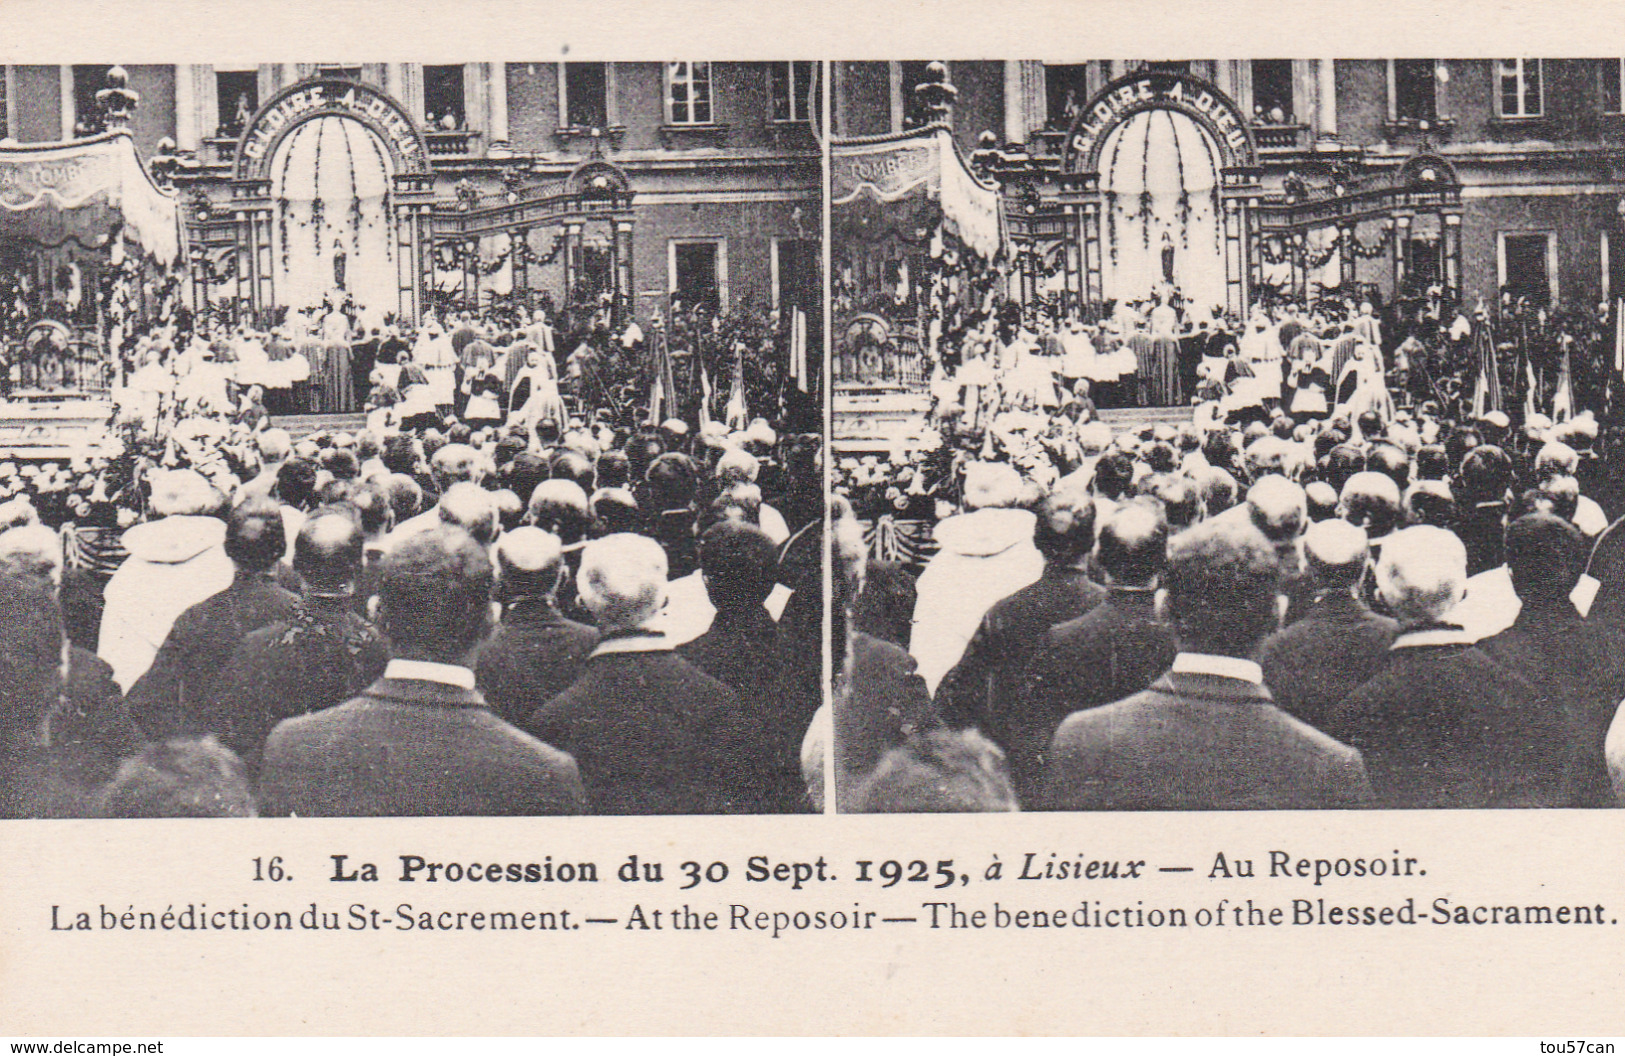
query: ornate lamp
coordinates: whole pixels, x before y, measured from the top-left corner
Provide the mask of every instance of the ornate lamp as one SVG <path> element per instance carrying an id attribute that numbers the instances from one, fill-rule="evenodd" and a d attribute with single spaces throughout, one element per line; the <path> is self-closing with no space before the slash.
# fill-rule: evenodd
<path id="1" fill-rule="evenodd" d="M 120 65 L 113 65 L 106 75 L 108 87 L 97 91 L 95 101 L 103 112 L 105 126 L 108 130 L 128 128 L 129 122 L 139 103 L 140 95 L 128 87 L 129 73 Z"/>
<path id="2" fill-rule="evenodd" d="M 928 122 L 951 125 L 953 105 L 958 93 L 957 88 L 949 82 L 946 64 L 939 60 L 930 62 L 926 68 L 923 81 L 913 89 L 915 97 Z"/>

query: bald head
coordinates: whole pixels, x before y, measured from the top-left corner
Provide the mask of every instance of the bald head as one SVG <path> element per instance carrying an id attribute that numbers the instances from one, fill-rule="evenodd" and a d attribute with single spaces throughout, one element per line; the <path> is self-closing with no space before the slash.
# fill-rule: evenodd
<path id="1" fill-rule="evenodd" d="M 667 555 L 656 541 L 640 535 L 621 533 L 595 540 L 584 547 L 577 585 L 582 601 L 591 613 L 602 634 L 641 628 L 661 612 L 666 602 Z"/>
<path id="2" fill-rule="evenodd" d="M 459 443 L 449 443 L 436 450 L 430 462 L 431 472 L 439 486 L 445 490 L 460 482 L 479 483 L 485 475 L 486 459 L 483 454 L 471 446 Z"/>
<path id="3" fill-rule="evenodd" d="M 61 539 L 57 533 L 38 523 L 20 525 L 0 533 L 0 564 L 11 565 L 36 576 L 54 589 L 60 585 L 64 558 Z"/>
<path id="4" fill-rule="evenodd" d="M 1261 478 L 1247 492 L 1247 503 L 1253 525 L 1272 543 L 1279 544 L 1292 541 L 1303 533 L 1307 520 L 1307 501 L 1303 487 L 1276 473 Z"/>
<path id="5" fill-rule="evenodd" d="M 438 506 L 440 522 L 461 528 L 482 545 L 489 546 L 495 541 L 498 533 L 498 523 L 496 505 L 491 494 L 472 482 L 453 484 L 442 496 Z"/>
<path id="6" fill-rule="evenodd" d="M 1464 594 L 1467 575 L 1467 557 L 1464 545 L 1453 532 L 1430 526 L 1413 526 L 1394 533 L 1385 541 L 1377 568 L 1377 584 L 1381 596 L 1401 623 L 1418 623 L 1442 618 L 1459 603 Z"/>
<path id="7" fill-rule="evenodd" d="M 293 565 L 304 581 L 306 595 L 317 597 L 347 597 L 352 595 L 363 561 L 364 534 L 357 517 L 337 509 L 324 509 L 311 516 L 301 528 L 295 540 Z"/>
<path id="8" fill-rule="evenodd" d="M 1365 529 L 1370 538 L 1380 538 L 1388 534 L 1400 520 L 1401 500 L 1399 488 L 1395 481 L 1386 474 L 1373 471 L 1362 471 L 1351 476 L 1343 487 L 1339 505 L 1339 513 L 1342 518 Z"/>
<path id="9" fill-rule="evenodd" d="M 255 438 L 256 448 L 263 467 L 272 468 L 278 466 L 290 456 L 292 448 L 290 435 L 284 430 L 279 428 L 272 428 L 260 432 Z"/>
<path id="10" fill-rule="evenodd" d="M 563 550 L 561 540 L 555 535 L 536 527 L 526 526 L 504 533 L 496 548 L 498 598 L 505 603 L 532 598 L 553 598 L 559 584 L 563 567 Z"/>
<path id="11" fill-rule="evenodd" d="M 1324 520 L 1311 525 L 1304 535 L 1304 553 L 1307 566 L 1317 587 L 1324 589 L 1348 588 L 1358 583 L 1364 570 L 1369 552 L 1368 537 L 1364 529 L 1342 520 Z"/>

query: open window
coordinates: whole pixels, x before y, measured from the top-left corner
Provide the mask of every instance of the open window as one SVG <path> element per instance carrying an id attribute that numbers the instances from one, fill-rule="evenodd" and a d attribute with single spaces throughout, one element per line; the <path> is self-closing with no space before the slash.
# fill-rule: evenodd
<path id="1" fill-rule="evenodd" d="M 1253 102 L 1253 116 L 1255 121 L 1277 125 L 1290 124 L 1294 121 L 1292 61 L 1277 60 L 1252 60 L 1251 71 Z"/>
<path id="2" fill-rule="evenodd" d="M 217 116 L 216 135 L 234 137 L 241 134 L 248 120 L 258 108 L 258 72 L 254 67 L 229 67 L 215 66 L 214 71 L 216 86 Z"/>
<path id="3" fill-rule="evenodd" d="M 605 129 L 608 125 L 608 87 L 607 64 L 600 62 L 562 62 L 563 104 L 561 110 L 565 127 L 577 129 Z"/>
<path id="4" fill-rule="evenodd" d="M 79 138 L 97 134 L 105 130 L 105 116 L 96 100 L 97 93 L 107 87 L 107 74 L 112 68 L 111 64 L 95 65 L 73 65 L 72 70 L 74 105 L 74 124 L 72 136 Z"/>
<path id="5" fill-rule="evenodd" d="M 1500 287 L 1515 298 L 1524 298 L 1533 306 L 1547 306 L 1555 301 L 1555 235 L 1543 232 L 1533 233 L 1500 233 Z"/>
<path id="6" fill-rule="evenodd" d="M 714 313 L 721 311 L 726 302 L 726 243 L 720 239 L 694 239 L 690 240 L 673 240 L 670 244 L 670 260 L 669 288 L 684 313 L 698 307 Z"/>
<path id="7" fill-rule="evenodd" d="M 467 128 L 467 111 L 465 103 L 464 71 L 462 65 L 424 65 L 423 73 L 424 124 L 429 130 L 452 131 Z"/>
<path id="8" fill-rule="evenodd" d="M 1416 122 L 1436 122 L 1438 117 L 1436 61 L 1431 59 L 1393 60 L 1393 117 L 1398 120 Z"/>
<path id="9" fill-rule="evenodd" d="M 1089 100 L 1090 94 L 1088 85 L 1087 64 L 1046 64 L 1044 69 L 1047 110 L 1047 123 L 1051 129 L 1069 129 Z"/>

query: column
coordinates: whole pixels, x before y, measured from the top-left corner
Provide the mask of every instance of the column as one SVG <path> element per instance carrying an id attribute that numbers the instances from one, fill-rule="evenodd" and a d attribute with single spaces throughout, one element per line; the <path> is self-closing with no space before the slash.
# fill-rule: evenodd
<path id="1" fill-rule="evenodd" d="M 75 138 L 76 108 L 73 69 L 71 65 L 60 65 L 59 70 L 59 104 L 61 139 L 66 140 Z"/>
<path id="2" fill-rule="evenodd" d="M 1460 266 L 1460 254 L 1461 214 L 1446 214 L 1441 216 L 1442 232 L 1443 271 L 1447 289 L 1454 290 L 1459 298 L 1461 285 Z"/>
<path id="3" fill-rule="evenodd" d="M 615 326 L 620 326 L 630 322 L 635 312 L 635 291 L 633 287 L 633 222 L 629 219 L 615 221 L 616 285 Z"/>
<path id="4" fill-rule="evenodd" d="M 1023 113 L 1022 84 L 1022 63 L 1018 60 L 1005 60 L 1003 66 L 1003 142 L 1009 144 L 1022 144 L 1026 142 L 1026 124 Z"/>
<path id="5" fill-rule="evenodd" d="M 175 140 L 179 150 L 195 150 L 199 147 L 200 136 L 194 74 L 197 67 L 189 64 L 175 65 Z"/>
<path id="6" fill-rule="evenodd" d="M 1342 290 L 1346 295 L 1352 291 L 1356 280 L 1356 266 L 1355 245 L 1356 227 L 1351 223 L 1339 225 L 1340 278 Z"/>
<path id="7" fill-rule="evenodd" d="M 513 274 L 513 292 L 517 300 L 528 309 L 529 305 L 528 259 L 530 229 L 526 228 L 510 233 L 511 254 Z"/>
<path id="8" fill-rule="evenodd" d="M 1394 299 L 1400 298 L 1409 270 L 1409 260 L 1411 216 L 1401 216 L 1396 218 L 1395 241 L 1393 249 L 1394 267 Z"/>
<path id="9" fill-rule="evenodd" d="M 578 253 L 582 231 L 582 223 L 572 222 L 565 225 L 563 255 L 563 288 L 559 306 L 561 317 L 567 314 L 568 308 L 572 302 L 578 267 Z"/>
<path id="10" fill-rule="evenodd" d="M 506 63 L 486 63 L 488 83 L 489 135 L 489 146 L 501 145 L 505 148 L 509 141 L 509 114 L 506 87 Z"/>
<path id="11" fill-rule="evenodd" d="M 1082 247 L 1081 228 L 1077 206 L 1068 206 L 1066 210 L 1067 222 L 1065 226 L 1066 234 L 1066 243 L 1064 247 L 1065 275 L 1064 289 L 1076 299 L 1074 304 L 1080 311 L 1085 300 L 1083 289 Z"/>
<path id="12" fill-rule="evenodd" d="M 478 307 L 478 279 L 477 270 L 479 266 L 479 244 L 477 239 L 464 239 L 459 244 L 461 250 L 465 255 L 463 263 L 463 292 L 464 308 L 471 311 Z"/>
<path id="13" fill-rule="evenodd" d="M 1335 66 L 1335 61 L 1331 59 L 1320 59 L 1317 63 L 1317 75 L 1319 84 L 1318 97 L 1318 118 L 1316 130 L 1317 136 L 1335 136 L 1337 132 L 1337 112 Z"/>

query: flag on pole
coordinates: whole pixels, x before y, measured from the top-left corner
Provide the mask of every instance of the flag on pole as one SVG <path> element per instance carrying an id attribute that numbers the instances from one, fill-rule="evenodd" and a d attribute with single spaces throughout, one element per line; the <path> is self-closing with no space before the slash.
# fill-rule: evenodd
<path id="1" fill-rule="evenodd" d="M 734 342 L 734 358 L 730 391 L 724 414 L 724 421 L 730 430 L 739 431 L 745 429 L 749 423 L 749 417 L 745 399 L 743 372 L 744 343 Z"/>
<path id="2" fill-rule="evenodd" d="M 1523 414 L 1526 421 L 1538 412 L 1538 395 L 1539 385 L 1530 356 L 1525 348 L 1519 352 L 1524 368 L 1524 379 L 1526 390 Z"/>
<path id="3" fill-rule="evenodd" d="M 807 319 L 805 311 L 799 307 L 794 309 L 792 314 L 790 360 L 790 375 L 800 392 L 807 393 L 809 389 L 807 354 Z"/>
<path id="4" fill-rule="evenodd" d="M 1562 422 L 1574 417 L 1573 405 L 1574 401 L 1571 368 L 1571 354 L 1573 339 L 1565 333 L 1561 339 L 1562 351 L 1558 378 L 1552 400 L 1551 416 L 1554 422 Z"/>
<path id="5" fill-rule="evenodd" d="M 1492 411 L 1502 409 L 1502 397 L 1494 339 L 1488 316 L 1481 308 L 1477 315 L 1473 338 L 1477 376 L 1475 380 L 1472 398 L 1472 414 L 1476 419 Z"/>

